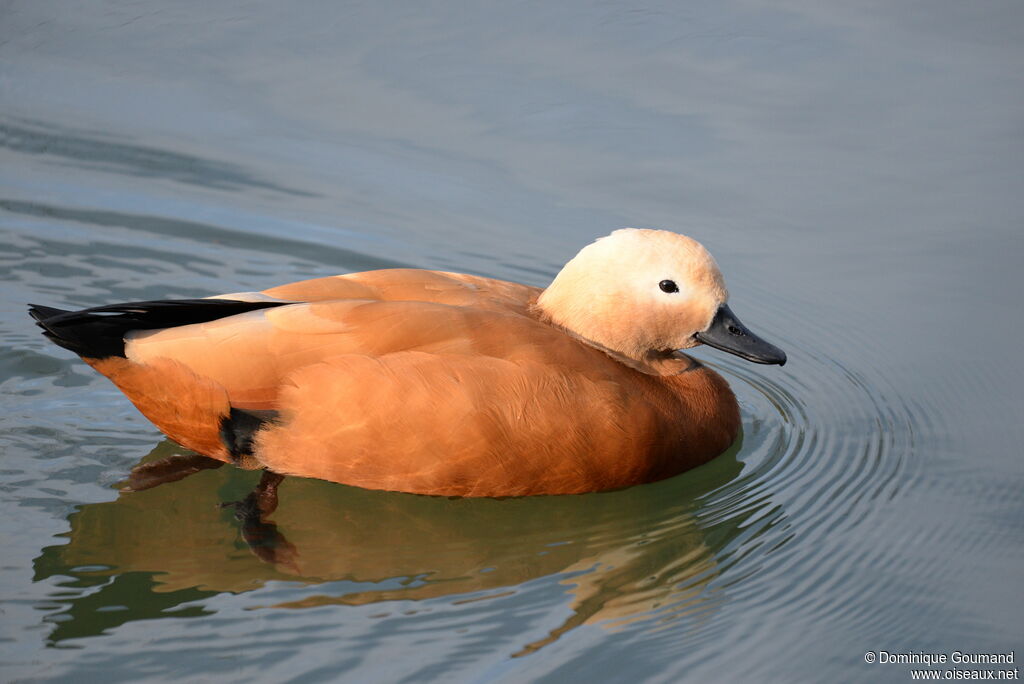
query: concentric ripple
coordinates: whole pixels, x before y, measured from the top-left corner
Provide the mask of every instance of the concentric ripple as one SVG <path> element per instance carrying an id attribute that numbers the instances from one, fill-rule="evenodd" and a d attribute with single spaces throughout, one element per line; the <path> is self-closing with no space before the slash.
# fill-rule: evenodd
<path id="1" fill-rule="evenodd" d="M 888 552 L 883 548 L 857 558 L 841 540 L 880 523 L 876 516 L 881 504 L 899 495 L 903 488 L 917 486 L 926 475 L 918 459 L 912 459 L 916 434 L 936 430 L 934 412 L 896 392 L 883 376 L 868 365 L 858 365 L 874 351 L 863 339 L 856 358 L 836 359 L 820 350 L 851 347 L 831 344 L 829 340 L 785 337 L 776 340 L 789 353 L 790 363 L 782 369 L 766 368 L 701 352 L 702 359 L 727 377 L 741 404 L 744 425 L 743 446 L 739 456 L 744 465 L 741 475 L 703 497 L 697 515 L 701 528 L 736 527 L 740 529 L 717 549 L 719 578 L 714 587 L 726 595 L 718 598 L 724 613 L 741 604 L 745 613 L 770 614 L 772 619 L 746 624 L 741 631 L 733 623 L 731 638 L 762 639 L 789 615 L 802 614 L 825 620 L 845 620 L 859 632 L 869 633 L 873 616 L 859 613 L 866 588 L 856 577 Z M 767 306 L 761 313 L 778 327 L 807 331 L 815 328 L 792 310 L 779 311 Z M 725 621 L 699 635 L 698 642 L 710 644 L 725 636 Z"/>

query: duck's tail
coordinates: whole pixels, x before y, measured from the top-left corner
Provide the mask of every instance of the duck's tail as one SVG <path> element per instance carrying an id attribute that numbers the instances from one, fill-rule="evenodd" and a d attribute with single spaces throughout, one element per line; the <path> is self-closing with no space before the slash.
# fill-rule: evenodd
<path id="1" fill-rule="evenodd" d="M 45 306 L 29 305 L 29 313 L 48 339 L 60 346 L 88 359 L 102 359 L 112 357 L 125 357 L 125 337 L 130 331 L 161 329 L 206 322 L 254 310 L 284 305 L 290 302 L 243 301 L 220 299 L 182 299 L 125 303 L 71 311 Z"/>

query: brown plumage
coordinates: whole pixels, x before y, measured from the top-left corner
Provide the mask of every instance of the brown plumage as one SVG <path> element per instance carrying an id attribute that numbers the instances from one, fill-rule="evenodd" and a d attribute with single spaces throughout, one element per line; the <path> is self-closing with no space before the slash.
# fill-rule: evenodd
<path id="1" fill-rule="evenodd" d="M 719 332 L 727 295 L 715 262 L 699 244 L 683 236 L 660 231 L 623 230 L 590 245 L 569 263 L 547 290 L 477 276 L 406 269 L 382 270 L 299 282 L 263 291 L 220 296 L 222 308 L 202 315 L 203 322 L 160 328 L 165 302 L 111 307 L 129 318 L 116 329 L 118 319 L 98 318 L 97 310 L 70 313 L 36 307 L 33 314 L 55 342 L 77 352 L 112 381 L 167 435 L 189 448 L 218 460 L 370 488 L 455 496 L 501 496 L 598 491 L 662 479 L 698 465 L 727 449 L 741 425 L 735 397 L 720 376 L 677 350 L 705 342 L 760 362 L 782 363 L 786 357 L 742 328 L 735 345 Z M 96 320 L 116 327 L 103 330 L 106 358 L 89 357 Z"/>

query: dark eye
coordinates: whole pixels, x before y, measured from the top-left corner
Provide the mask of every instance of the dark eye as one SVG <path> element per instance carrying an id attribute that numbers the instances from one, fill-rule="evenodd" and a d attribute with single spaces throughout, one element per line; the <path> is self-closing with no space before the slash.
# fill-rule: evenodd
<path id="1" fill-rule="evenodd" d="M 678 287 L 673 280 L 663 280 L 658 284 L 661 290 L 666 293 L 674 293 L 679 291 Z"/>

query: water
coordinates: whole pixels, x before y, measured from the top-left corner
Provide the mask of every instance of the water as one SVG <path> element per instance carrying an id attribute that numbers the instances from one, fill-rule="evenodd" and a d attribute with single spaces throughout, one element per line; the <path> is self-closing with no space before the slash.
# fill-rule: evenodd
<path id="1" fill-rule="evenodd" d="M 3 560 L 0 564 L 0 673 L 17 681 L 424 681 L 908 681 L 907 665 L 865 664 L 864 652 L 1024 652 L 1021 428 L 1021 312 L 1024 13 L 1016 3 L 891 3 L 863 9 L 836 2 L 666 4 L 631 10 L 608 3 L 495 4 L 161 3 L 8 2 L 0 10 L 0 398 Z M 658 484 L 587 496 L 497 500 L 455 500 L 375 492 L 294 478 L 283 483 L 268 554 L 220 503 L 239 499 L 255 485 L 255 474 L 224 468 L 130 495 L 117 489 L 135 463 L 176 452 L 107 382 L 40 336 L 23 311 L 26 301 L 63 307 L 256 289 L 310 277 L 396 265 L 458 270 L 544 285 L 580 245 L 625 224 L 678 229 L 706 243 L 723 267 L 738 316 L 790 355 L 786 368 L 754 366 L 708 349 L 696 353 L 726 376 L 742 402 L 742 442 L 705 467 Z"/>

